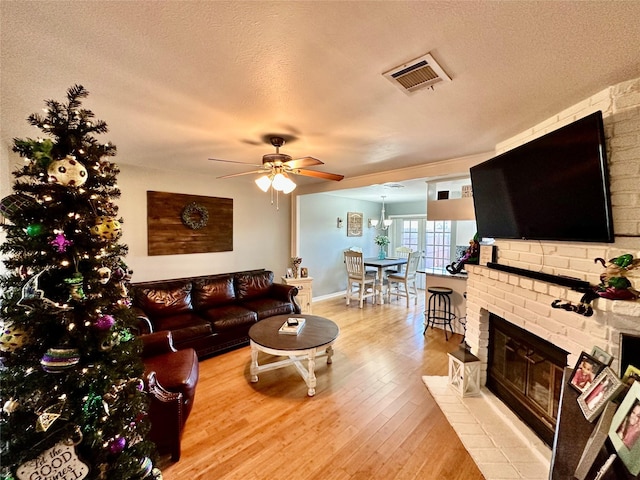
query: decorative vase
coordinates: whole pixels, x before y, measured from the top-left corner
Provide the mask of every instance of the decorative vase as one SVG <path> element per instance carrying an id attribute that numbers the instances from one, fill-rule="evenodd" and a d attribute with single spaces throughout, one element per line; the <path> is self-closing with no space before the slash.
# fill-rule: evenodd
<path id="1" fill-rule="evenodd" d="M 385 246 L 380 245 L 379 248 L 378 259 L 382 259 L 381 260 L 386 258 L 386 251 Z"/>

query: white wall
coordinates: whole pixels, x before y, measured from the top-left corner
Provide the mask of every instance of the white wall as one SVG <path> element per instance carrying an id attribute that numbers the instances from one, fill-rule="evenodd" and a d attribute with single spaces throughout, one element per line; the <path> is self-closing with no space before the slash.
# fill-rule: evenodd
<path id="1" fill-rule="evenodd" d="M 270 195 L 262 192 L 250 180 L 218 179 L 200 174 L 194 175 L 184 172 L 170 172 L 123 165 L 119 165 L 121 170 L 117 181 L 123 195 L 117 202 L 120 208 L 119 214 L 124 218 L 122 242 L 130 247 L 125 261 L 134 272 L 133 282 L 157 279 L 165 279 L 228 272 L 258 268 L 273 270 L 277 279 L 285 272 L 290 260 L 290 196 L 280 196 L 280 210 L 270 203 Z M 233 251 L 192 254 L 147 256 L 147 221 L 146 194 L 148 190 L 155 191 L 228 198 L 233 198 Z"/>

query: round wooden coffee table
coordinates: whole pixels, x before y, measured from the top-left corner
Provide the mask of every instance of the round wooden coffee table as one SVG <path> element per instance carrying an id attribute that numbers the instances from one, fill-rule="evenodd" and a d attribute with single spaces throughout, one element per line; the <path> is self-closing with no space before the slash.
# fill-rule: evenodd
<path id="1" fill-rule="evenodd" d="M 259 373 L 291 365 L 295 366 L 307 385 L 309 397 L 315 395 L 316 380 L 315 371 L 315 364 L 316 358 L 327 355 L 327 365 L 332 363 L 333 350 L 332 346 L 339 334 L 339 327 L 332 321 L 320 316 L 293 314 L 276 316 L 259 321 L 250 328 L 249 333 L 251 352 L 251 360 L 250 373 L 252 382 L 257 382 Z M 305 325 L 297 335 L 292 335 L 279 333 L 279 328 L 290 318 L 305 318 Z M 262 365 L 258 365 L 258 355 L 260 351 L 276 356 L 284 356 L 289 358 Z M 308 362 L 307 369 L 302 363 L 306 358 Z M 322 348 L 326 351 L 319 353 Z"/>

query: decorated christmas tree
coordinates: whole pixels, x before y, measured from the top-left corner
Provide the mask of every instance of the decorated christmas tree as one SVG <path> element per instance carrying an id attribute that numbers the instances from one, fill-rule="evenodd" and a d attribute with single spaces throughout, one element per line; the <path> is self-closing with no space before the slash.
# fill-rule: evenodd
<path id="1" fill-rule="evenodd" d="M 4 217 L 5 240 L 0 248 L 7 271 L 0 280 L 2 291 L 0 321 L 0 479 L 125 479 L 162 477 L 150 459 L 155 446 L 144 439 L 149 427 L 146 417 L 147 399 L 144 389 L 140 341 L 134 336 L 135 316 L 131 313 L 127 287 L 130 273 L 123 260 L 128 247 L 118 243 L 122 220 L 117 218 L 118 208 L 113 201 L 121 195 L 115 180 L 120 170 L 109 159 L 117 150 L 111 143 L 99 143 L 95 135 L 107 133 L 107 125 L 81 106 L 88 93 L 82 86 L 73 86 L 67 92 L 67 102 L 46 101 L 45 113 L 28 116 L 29 123 L 42 131 L 44 138 L 14 139 L 14 149 L 26 162 L 15 173 L 14 193 L 0 200 L 0 210 Z"/>

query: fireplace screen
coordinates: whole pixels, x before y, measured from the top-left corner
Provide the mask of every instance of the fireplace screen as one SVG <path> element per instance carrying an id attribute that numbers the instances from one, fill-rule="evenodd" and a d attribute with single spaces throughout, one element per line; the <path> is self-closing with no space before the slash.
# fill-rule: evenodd
<path id="1" fill-rule="evenodd" d="M 492 314 L 490 320 L 489 359 L 487 381 L 487 387 L 500 398 L 526 423 L 532 428 L 545 443 L 552 445 L 558 411 L 563 372 L 567 362 L 567 352 L 536 336 Z"/>

